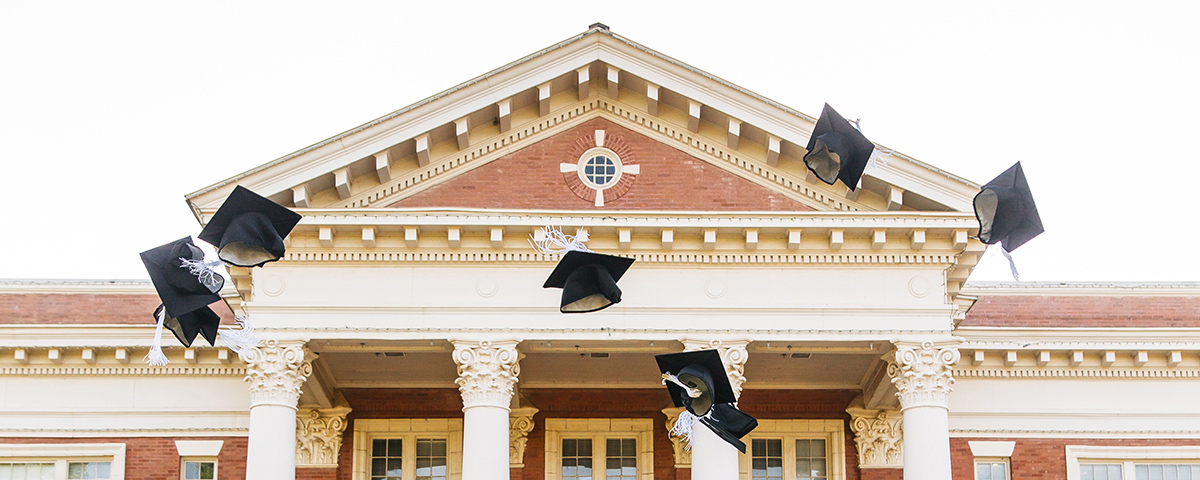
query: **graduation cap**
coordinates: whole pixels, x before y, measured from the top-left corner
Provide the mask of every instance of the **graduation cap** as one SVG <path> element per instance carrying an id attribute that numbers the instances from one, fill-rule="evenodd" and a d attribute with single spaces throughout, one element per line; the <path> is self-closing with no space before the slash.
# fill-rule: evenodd
<path id="1" fill-rule="evenodd" d="M 544 284 L 543 288 L 563 288 L 563 293 L 561 298 L 560 313 L 586 313 L 600 310 L 621 301 L 621 292 L 616 283 L 633 263 L 634 259 L 591 252 L 572 250 L 563 255 L 556 267 Z"/>
<path id="2" fill-rule="evenodd" d="M 197 334 L 201 334 L 211 345 L 215 346 L 220 320 L 220 316 L 206 306 L 199 309 L 174 317 L 167 315 L 163 320 L 164 327 L 172 332 L 183 346 L 190 347 Z M 164 313 L 164 306 L 160 305 L 154 312 L 155 321 Z"/>
<path id="3" fill-rule="evenodd" d="M 757 421 L 751 416 L 737 409 L 733 404 L 736 399 L 719 354 L 715 349 L 659 355 L 655 358 L 676 407 L 684 407 L 691 416 L 681 414 L 673 431 L 690 439 L 692 425 L 697 421 L 703 424 L 724 440 L 745 453 L 746 449 L 745 443 L 740 440 L 757 426 Z"/>
<path id="4" fill-rule="evenodd" d="M 217 247 L 219 257 L 226 262 L 241 267 L 255 267 L 280 259 L 286 250 L 282 241 L 301 219 L 300 215 L 239 185 L 233 191 L 201 232 L 199 238 Z"/>
<path id="5" fill-rule="evenodd" d="M 200 309 L 221 299 L 217 292 L 223 287 L 224 279 L 219 275 L 211 275 L 207 285 L 188 265 L 203 261 L 204 254 L 192 241 L 190 237 L 185 237 L 141 253 L 141 257 L 168 317 L 176 318 Z"/>
<path id="6" fill-rule="evenodd" d="M 806 147 L 807 152 L 803 158 L 806 165 L 823 182 L 832 185 L 839 179 L 851 190 L 855 190 L 875 146 L 859 131 L 830 106 L 826 103 Z"/>
<path id="7" fill-rule="evenodd" d="M 973 203 L 979 226 L 978 238 L 985 244 L 1001 243 L 1006 252 L 1011 252 L 1044 231 L 1039 215 L 1020 163 L 1018 162 L 986 184 L 974 198 Z"/>

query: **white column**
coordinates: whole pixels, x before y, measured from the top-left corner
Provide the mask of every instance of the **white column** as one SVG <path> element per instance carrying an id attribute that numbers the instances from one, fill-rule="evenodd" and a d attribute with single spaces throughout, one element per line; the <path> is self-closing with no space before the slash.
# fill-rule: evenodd
<path id="1" fill-rule="evenodd" d="M 948 396 L 954 382 L 950 368 L 961 358 L 957 346 L 962 340 L 946 339 L 941 341 L 896 341 L 896 351 L 893 358 L 889 358 L 888 372 L 897 388 L 901 406 L 903 426 L 903 473 L 905 478 L 928 480 L 951 480 L 950 452 L 948 426 Z"/>
<path id="2" fill-rule="evenodd" d="M 691 479 L 696 480 L 738 480 L 739 451 L 733 446 L 726 442 L 706 427 L 698 424 L 693 430 L 692 453 L 691 458 L 692 464 Z M 716 349 L 720 355 L 736 399 L 739 395 L 745 382 L 744 368 L 747 357 L 747 341 L 728 341 L 714 340 L 706 341 L 687 339 L 683 341 L 685 351 Z"/>
<path id="3" fill-rule="evenodd" d="M 464 406 L 462 480 L 509 480 L 509 447 L 509 406 L 514 393 L 513 388 L 519 374 L 518 354 L 515 340 L 499 341 L 455 341 L 454 360 L 458 366 L 458 377 L 455 382 L 459 386 Z"/>
<path id="4" fill-rule="evenodd" d="M 246 472 L 248 480 L 295 480 L 297 441 L 296 433 L 297 405 L 303 383 L 312 371 L 311 358 L 307 359 L 302 344 L 297 342 L 283 344 L 271 338 L 260 345 L 243 350 L 239 357 L 248 364 L 248 371 L 244 381 L 248 382 L 251 402 Z"/>

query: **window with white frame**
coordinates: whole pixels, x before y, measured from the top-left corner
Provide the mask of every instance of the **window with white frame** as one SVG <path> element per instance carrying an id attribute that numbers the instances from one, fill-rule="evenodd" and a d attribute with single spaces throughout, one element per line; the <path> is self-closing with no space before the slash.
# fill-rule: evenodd
<path id="1" fill-rule="evenodd" d="M 354 423 L 354 480 L 460 480 L 462 461 L 462 419 L 360 419 Z"/>
<path id="2" fill-rule="evenodd" d="M 1200 446 L 1167 446 L 1115 447 L 1085 446 L 1067 445 L 1066 450 L 1067 480 L 1200 480 Z"/>
<path id="3" fill-rule="evenodd" d="M 175 442 L 180 459 L 180 480 L 216 480 L 218 476 L 218 463 L 217 459 L 224 442 L 220 440 L 179 440 Z"/>
<path id="4" fill-rule="evenodd" d="M 545 479 L 552 480 L 648 480 L 653 479 L 653 419 L 546 419 Z"/>
<path id="5" fill-rule="evenodd" d="M 1010 459 L 1015 448 L 1015 441 L 969 441 L 968 444 L 971 452 L 974 457 L 975 473 L 975 480 L 1007 480 L 1011 479 L 1010 464 Z"/>
<path id="6" fill-rule="evenodd" d="M 975 480 L 1009 480 L 1009 468 L 1008 459 L 998 458 L 977 458 L 975 460 Z"/>
<path id="7" fill-rule="evenodd" d="M 0 445 L 0 479 L 48 479 L 124 480 L 125 443 L 94 443 L 92 444 L 40 444 Z"/>
<path id="8" fill-rule="evenodd" d="M 217 480 L 217 463 L 215 459 L 209 460 L 183 459 L 181 467 L 181 480 Z"/>
<path id="9" fill-rule="evenodd" d="M 740 477 L 744 480 L 846 480 L 843 420 L 767 420 L 759 420 L 759 426 L 742 440 L 747 443 L 747 453 L 740 455 Z"/>

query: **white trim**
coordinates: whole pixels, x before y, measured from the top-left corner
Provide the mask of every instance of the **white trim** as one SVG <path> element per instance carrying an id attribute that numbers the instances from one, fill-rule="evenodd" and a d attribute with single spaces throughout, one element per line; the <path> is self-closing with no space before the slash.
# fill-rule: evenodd
<path id="1" fill-rule="evenodd" d="M 563 438 L 590 438 L 593 442 L 593 458 L 604 459 L 603 446 L 606 439 L 634 437 L 637 441 L 638 478 L 642 480 L 652 480 L 654 476 L 654 446 L 653 435 L 654 421 L 650 419 L 626 418 L 604 418 L 574 419 L 552 418 L 545 420 L 545 439 L 544 476 L 545 480 L 559 480 L 561 476 L 561 448 Z M 593 460 L 593 480 L 604 480 L 604 463 Z"/>
<path id="2" fill-rule="evenodd" d="M 0 444 L 0 460 L 60 460 L 65 457 L 74 460 L 83 460 L 110 461 L 110 480 L 125 480 L 126 443 L 79 443 L 77 444 Z"/>
<path id="3" fill-rule="evenodd" d="M 1080 463 L 1123 463 L 1123 478 L 1130 480 L 1135 479 L 1132 460 L 1200 460 L 1200 445 L 1182 446 L 1098 446 L 1068 445 L 1065 448 L 1067 475 L 1067 480 L 1081 480 Z"/>
<path id="4" fill-rule="evenodd" d="M 827 449 L 826 466 L 827 480 L 847 480 L 846 462 L 844 421 L 831 419 L 807 419 L 779 420 L 765 419 L 758 421 L 758 425 L 752 432 L 742 439 L 747 445 L 747 454 L 739 454 L 739 479 L 744 480 L 751 480 L 752 439 L 782 439 L 784 458 L 784 478 L 795 478 L 795 439 L 825 439 Z"/>
<path id="5" fill-rule="evenodd" d="M 353 480 L 366 480 L 370 479 L 371 451 L 371 441 L 376 438 L 399 439 L 403 440 L 404 480 L 415 480 L 415 468 L 407 468 L 412 465 L 416 454 L 416 439 L 421 438 L 445 438 L 447 443 L 447 479 L 452 480 L 462 480 L 462 468 L 463 420 L 459 418 L 417 418 L 415 419 L 359 419 L 354 422 L 353 429 L 352 476 Z"/>
<path id="6" fill-rule="evenodd" d="M 623 163 L 620 157 L 612 150 L 606 147 L 599 146 L 591 148 L 585 151 L 578 160 L 576 172 L 578 177 L 584 185 L 593 190 L 606 190 L 616 185 L 621 179 L 624 172 Z M 588 160 L 597 156 L 603 156 L 609 158 L 615 167 L 615 171 L 611 181 L 603 185 L 596 184 L 589 179 L 585 173 L 586 163 Z"/>
<path id="7" fill-rule="evenodd" d="M 1016 441 L 969 441 L 968 444 L 973 456 L 978 457 L 1002 457 L 1004 458 L 1011 457 L 1015 446 Z"/>
<path id="8" fill-rule="evenodd" d="M 184 457 L 215 457 L 219 455 L 223 445 L 223 440 L 175 440 L 177 451 L 179 456 Z"/>

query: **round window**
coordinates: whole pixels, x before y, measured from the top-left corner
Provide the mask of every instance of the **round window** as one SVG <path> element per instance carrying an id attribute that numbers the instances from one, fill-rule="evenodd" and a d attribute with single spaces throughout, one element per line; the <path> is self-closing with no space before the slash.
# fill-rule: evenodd
<path id="1" fill-rule="evenodd" d="M 593 148 L 584 153 L 580 158 L 578 172 L 580 179 L 591 188 L 602 190 L 613 186 L 620 180 L 622 173 L 622 166 L 620 160 L 614 152 L 605 148 Z"/>

